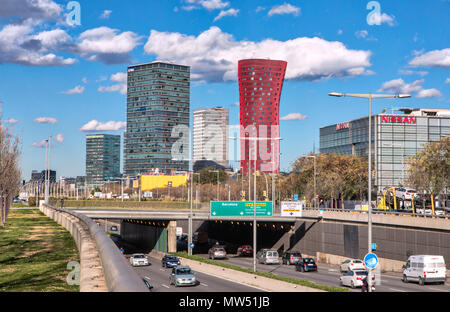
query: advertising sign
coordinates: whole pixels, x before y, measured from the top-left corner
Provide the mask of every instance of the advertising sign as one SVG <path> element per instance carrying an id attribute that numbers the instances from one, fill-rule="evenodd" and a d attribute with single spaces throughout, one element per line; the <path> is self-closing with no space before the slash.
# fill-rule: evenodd
<path id="1" fill-rule="evenodd" d="M 302 217 L 302 212 L 304 205 L 304 203 L 300 201 L 283 201 L 285 202 L 281 202 L 281 216 L 290 217 Z"/>

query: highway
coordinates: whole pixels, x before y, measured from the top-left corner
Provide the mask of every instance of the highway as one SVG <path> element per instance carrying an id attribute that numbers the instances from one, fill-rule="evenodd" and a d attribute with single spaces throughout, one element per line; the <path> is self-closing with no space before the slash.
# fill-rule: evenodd
<path id="1" fill-rule="evenodd" d="M 318 272 L 299 272 L 295 270 L 295 266 L 291 265 L 267 265 L 257 263 L 257 271 L 268 272 L 277 275 L 307 280 L 318 284 L 341 287 L 339 280 L 341 274 L 338 266 L 333 266 L 318 263 Z M 376 286 L 376 292 L 450 292 L 450 284 L 448 281 L 445 285 L 429 284 L 421 286 L 414 282 L 408 283 L 402 283 L 400 274 L 381 274 L 381 284 Z M 227 259 L 222 260 L 216 259 L 216 261 L 223 261 L 230 264 L 246 268 L 253 268 L 253 257 L 239 257 L 235 255 L 229 255 Z M 208 259 L 208 254 L 197 254 L 197 255 Z M 361 291 L 357 287 L 354 291 Z M 348 290 L 352 290 L 349 286 Z"/>
<path id="2" fill-rule="evenodd" d="M 160 260 L 149 257 L 150 266 L 133 267 L 141 277 L 146 279 L 154 287 L 152 292 L 260 292 L 264 291 L 261 289 L 237 283 L 220 278 L 198 272 L 195 272 L 198 280 L 200 284 L 193 286 L 188 286 L 178 287 L 169 284 L 169 276 L 172 269 L 162 267 Z"/>

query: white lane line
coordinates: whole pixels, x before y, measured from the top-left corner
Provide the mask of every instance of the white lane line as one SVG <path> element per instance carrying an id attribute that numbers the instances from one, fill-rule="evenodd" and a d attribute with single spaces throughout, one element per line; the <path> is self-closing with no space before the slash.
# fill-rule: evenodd
<path id="1" fill-rule="evenodd" d="M 215 275 L 210 274 L 203 272 L 199 272 L 203 274 L 204 274 L 217 278 L 221 279 L 234 283 L 249 287 L 250 287 L 266 292 L 270 292 L 269 290 L 265 289 L 263 289 L 259 287 L 252 285 L 235 281 L 227 278 Z"/>
<path id="2" fill-rule="evenodd" d="M 161 284 L 161 286 L 162 286 L 169 289 L 170 287 L 164 284 Z"/>
<path id="3" fill-rule="evenodd" d="M 200 285 L 207 287 L 208 287 L 208 285 L 203 283 L 200 283 Z"/>
<path id="4" fill-rule="evenodd" d="M 160 268 L 159 270 L 165 272 L 165 270 Z"/>
<path id="5" fill-rule="evenodd" d="M 395 292 L 408 292 L 406 291 L 392 288 L 388 288 L 391 290 Z"/>
<path id="6" fill-rule="evenodd" d="M 150 277 L 145 276 L 144 278 L 150 280 L 151 280 Z"/>
<path id="7" fill-rule="evenodd" d="M 434 291 L 448 292 L 448 290 L 444 290 L 437 288 L 427 287 L 427 289 Z"/>

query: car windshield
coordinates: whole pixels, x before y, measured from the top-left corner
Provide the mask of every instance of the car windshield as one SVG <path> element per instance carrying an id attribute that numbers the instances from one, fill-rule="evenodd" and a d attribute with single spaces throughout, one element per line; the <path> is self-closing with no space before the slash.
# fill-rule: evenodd
<path id="1" fill-rule="evenodd" d="M 314 263 L 314 259 L 310 258 L 305 258 L 302 260 L 306 263 Z"/>
<path id="2" fill-rule="evenodd" d="M 356 275 L 361 275 L 359 276 L 366 275 L 369 273 L 366 271 L 361 271 L 363 270 L 359 271 L 355 271 Z"/>
<path id="3" fill-rule="evenodd" d="M 224 248 L 216 248 L 215 251 L 217 251 L 221 252 L 225 251 Z"/>
<path id="4" fill-rule="evenodd" d="M 267 256 L 270 257 L 278 257 L 278 252 L 276 251 L 269 251 L 268 253 L 267 251 Z"/>
<path id="5" fill-rule="evenodd" d="M 242 246 L 242 248 L 248 249 L 252 247 L 248 245 L 244 245 L 246 246 Z"/>
<path id="6" fill-rule="evenodd" d="M 290 253 L 290 256 L 299 257 L 302 255 L 299 253 Z"/>
<path id="7" fill-rule="evenodd" d="M 135 255 L 132 257 L 137 258 L 144 258 L 146 257 L 142 254 L 137 254 L 139 255 Z"/>
<path id="8" fill-rule="evenodd" d="M 412 189 L 408 189 L 407 192 L 412 192 L 412 193 L 416 192 L 416 191 Z"/>
<path id="9" fill-rule="evenodd" d="M 176 274 L 179 275 L 185 275 L 192 274 L 192 272 L 190 268 L 180 268 L 176 270 Z"/>
<path id="10" fill-rule="evenodd" d="M 362 263 L 362 261 L 358 260 L 354 260 L 353 263 Z"/>

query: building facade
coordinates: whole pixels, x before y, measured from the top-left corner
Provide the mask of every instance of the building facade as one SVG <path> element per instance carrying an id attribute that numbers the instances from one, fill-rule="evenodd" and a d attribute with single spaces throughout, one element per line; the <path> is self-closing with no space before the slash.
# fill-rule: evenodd
<path id="1" fill-rule="evenodd" d="M 255 170 L 267 173 L 278 173 L 280 160 L 280 141 L 270 139 L 273 138 L 279 138 L 280 134 L 279 127 L 279 109 L 282 90 L 287 64 L 285 61 L 262 59 L 248 59 L 238 61 L 238 73 L 239 87 L 241 138 L 248 137 L 254 137 L 261 140 L 247 140 L 241 139 L 241 169 L 244 174 L 248 174 L 249 169 L 254 172 Z M 255 158 L 255 145 L 256 147 L 256 169 L 254 164 Z"/>
<path id="2" fill-rule="evenodd" d="M 86 181 L 88 186 L 91 187 L 99 186 L 110 180 L 115 179 L 120 177 L 120 159 L 121 135 L 95 134 L 95 135 L 86 135 Z"/>
<path id="3" fill-rule="evenodd" d="M 189 159 L 190 94 L 190 67 L 162 62 L 153 62 L 146 64 L 129 66 L 127 78 L 127 128 L 124 141 L 124 174 L 130 176 L 135 176 L 146 173 L 158 168 L 161 173 L 169 174 L 172 170 L 183 171 L 189 170 L 189 162 L 183 159 Z"/>
<path id="4" fill-rule="evenodd" d="M 204 163 L 203 160 L 212 161 L 223 167 L 228 167 L 228 136 L 229 110 L 222 107 L 214 107 L 216 108 L 204 109 L 200 109 L 193 112 L 193 154 L 194 167 L 197 162 Z"/>
<path id="5" fill-rule="evenodd" d="M 374 184 L 379 191 L 386 187 L 406 186 L 408 168 L 408 158 L 414 155 L 430 142 L 438 141 L 442 138 L 450 135 L 450 109 L 402 109 L 403 114 L 378 114 L 373 116 L 372 128 L 372 152 L 376 174 Z M 320 152 L 327 154 L 332 152 L 347 155 L 356 155 L 368 157 L 368 117 L 358 119 L 320 128 Z"/>

